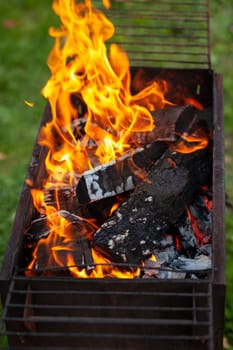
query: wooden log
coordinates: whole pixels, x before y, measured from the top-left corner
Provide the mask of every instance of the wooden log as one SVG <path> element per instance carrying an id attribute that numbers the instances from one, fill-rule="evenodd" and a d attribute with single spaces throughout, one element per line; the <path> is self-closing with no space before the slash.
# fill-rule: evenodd
<path id="1" fill-rule="evenodd" d="M 172 142 L 176 140 L 176 132 L 182 132 L 181 128 L 183 125 L 187 126 L 187 121 L 185 120 L 190 118 L 190 113 L 194 114 L 194 108 L 190 105 L 183 106 L 175 106 L 156 110 L 151 113 L 154 121 L 155 126 L 153 130 L 149 132 L 140 132 L 131 134 L 134 141 L 136 139 L 138 144 L 143 145 L 149 144 L 157 141 Z"/>
<path id="2" fill-rule="evenodd" d="M 70 212 L 77 212 L 79 207 L 77 200 L 75 191 L 75 187 L 73 186 L 66 185 L 66 186 L 58 188 L 51 186 L 43 190 L 44 194 L 44 198 L 46 205 L 49 205 L 54 207 L 58 210 L 64 210 Z"/>
<path id="3" fill-rule="evenodd" d="M 147 147 L 143 150 L 139 150 L 132 156 L 125 157 L 116 161 L 111 162 L 89 171 L 85 172 L 79 181 L 76 190 L 77 199 L 80 204 L 86 204 L 90 202 L 98 201 L 104 198 L 109 198 L 134 189 L 135 185 L 146 175 L 145 171 L 148 171 L 154 161 L 160 157 L 167 148 L 167 145 L 163 142 L 155 142 Z"/>
<path id="4" fill-rule="evenodd" d="M 212 150 L 211 143 L 207 148 L 188 154 L 182 154 L 169 150 L 156 162 L 148 173 L 147 180 L 138 184 L 135 190 L 130 196 L 128 200 L 122 204 L 120 208 L 105 222 L 95 234 L 93 240 L 93 247 L 108 257 L 113 261 L 119 261 L 134 264 L 139 264 L 151 254 L 158 243 L 164 236 L 171 226 L 177 224 L 185 212 L 186 207 L 190 205 L 199 191 L 202 185 L 210 182 L 211 174 Z"/>
<path id="5" fill-rule="evenodd" d="M 201 112 L 196 110 L 191 106 L 186 106 L 160 110 L 156 113 L 156 127 L 151 133 L 137 134 L 139 143 L 143 141 L 144 149 L 139 149 L 133 154 L 100 166 L 84 173 L 77 184 L 76 192 L 78 203 L 82 205 L 120 194 L 134 189 L 136 185 L 144 177 L 155 161 L 159 159 L 166 150 L 169 142 L 158 141 L 160 132 L 163 138 L 167 136 L 167 141 L 175 140 L 179 139 L 179 135 L 187 131 L 191 122 L 196 121 L 204 123 L 208 126 L 212 115 L 210 111 Z M 170 137 L 166 134 L 168 131 L 172 133 Z M 145 146 L 144 142 L 151 142 Z"/>
<path id="6" fill-rule="evenodd" d="M 61 211 L 61 216 L 62 216 L 72 224 L 73 228 L 73 233 L 75 237 L 76 242 L 77 250 L 74 250 L 73 256 L 77 264 L 77 266 L 84 266 L 88 272 L 94 269 L 94 263 L 90 247 L 90 243 L 89 241 L 94 231 L 94 227 L 89 223 L 82 218 L 79 217 L 74 214 L 70 213 L 66 211 Z M 78 254 L 76 253 L 79 252 Z"/>
<path id="7" fill-rule="evenodd" d="M 52 214 L 57 217 L 62 217 L 66 219 L 67 223 L 67 229 L 69 225 L 69 237 L 65 240 L 61 239 L 59 243 L 60 248 L 57 252 L 58 258 L 63 264 L 60 266 L 66 266 L 67 257 L 67 253 L 72 254 L 74 261 L 78 267 L 85 267 L 88 272 L 94 268 L 94 263 L 89 242 L 95 229 L 95 228 L 84 219 L 76 215 L 65 210 L 61 210 Z M 47 223 L 47 217 L 43 216 L 33 221 L 30 227 L 26 230 L 25 235 L 28 244 L 33 245 L 43 238 L 46 239 L 49 235 L 56 234 L 56 229 L 59 233 L 60 228 L 59 226 L 54 229 L 54 231 L 51 231 Z M 37 263 L 38 269 L 42 269 L 42 267 L 49 267 L 48 261 L 50 256 L 49 249 L 44 248 L 42 243 L 37 255 Z M 69 250 L 67 250 L 67 245 L 69 245 Z M 55 262 L 51 269 L 56 265 Z"/>

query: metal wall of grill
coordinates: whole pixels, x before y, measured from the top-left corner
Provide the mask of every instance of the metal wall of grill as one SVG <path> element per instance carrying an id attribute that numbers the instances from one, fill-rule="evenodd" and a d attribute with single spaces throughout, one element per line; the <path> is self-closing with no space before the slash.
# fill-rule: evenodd
<path id="1" fill-rule="evenodd" d="M 99 280 L 79 280 L 68 277 L 44 278 L 27 278 L 15 275 L 11 282 L 3 317 L 7 328 L 6 333 L 9 343 L 1 349 L 33 349 L 54 350 L 70 349 L 83 350 L 114 350 L 118 349 L 137 350 L 165 349 L 169 350 L 180 349 L 212 349 L 212 327 L 211 318 L 212 303 L 211 284 L 209 280 L 194 281 L 190 280 L 167 281 L 139 280 L 132 281 L 111 279 Z"/>
<path id="2" fill-rule="evenodd" d="M 209 26 L 209 4 L 207 0 L 200 0 L 192 1 L 186 0 L 182 1 L 178 0 L 134 0 L 132 1 L 112 0 L 110 9 L 104 11 L 108 17 L 115 25 L 115 36 L 109 41 L 119 44 L 122 49 L 126 50 L 132 66 L 142 67 L 179 68 L 210 68 L 210 49 Z M 98 8 L 103 9 L 102 1 L 96 0 L 92 3 Z"/>

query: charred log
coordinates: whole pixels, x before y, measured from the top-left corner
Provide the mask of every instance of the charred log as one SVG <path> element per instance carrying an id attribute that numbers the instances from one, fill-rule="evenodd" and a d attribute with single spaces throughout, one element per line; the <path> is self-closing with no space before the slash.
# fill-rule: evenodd
<path id="1" fill-rule="evenodd" d="M 133 138 L 136 139 L 138 144 L 143 145 L 152 143 L 156 141 L 160 141 L 171 142 L 176 140 L 176 132 L 182 132 L 182 129 L 187 126 L 187 124 L 190 118 L 190 114 L 194 114 L 194 109 L 191 105 L 182 106 L 170 107 L 156 110 L 151 113 L 154 121 L 155 127 L 151 132 L 142 132 L 133 134 Z"/>
<path id="2" fill-rule="evenodd" d="M 55 208 L 71 212 L 76 212 L 80 209 L 79 208 L 77 200 L 75 193 L 75 188 L 67 185 L 66 187 L 57 188 L 52 186 L 44 190 L 44 198 L 46 205 L 49 205 L 55 207 Z"/>
<path id="3" fill-rule="evenodd" d="M 78 266 L 82 266 L 84 265 L 88 271 L 93 269 L 94 267 L 94 263 L 90 247 L 90 243 L 89 241 L 94 231 L 94 227 L 82 218 L 80 218 L 74 214 L 63 211 L 62 212 L 62 216 L 66 218 L 73 226 L 74 233 L 76 238 L 77 245 L 79 248 L 81 252 L 81 260 L 79 257 L 79 261 L 77 264 Z M 75 253 L 74 256 L 75 258 Z"/>
<path id="4" fill-rule="evenodd" d="M 197 239 L 194 232 L 190 218 L 188 216 L 184 215 L 183 220 L 179 223 L 175 225 L 177 237 L 181 246 L 182 250 L 184 250 L 188 255 L 188 253 L 192 254 L 192 252 L 196 251 L 197 247 Z"/>
<path id="5" fill-rule="evenodd" d="M 76 189 L 76 193 L 78 201 L 82 205 L 87 203 L 102 200 L 100 199 L 111 197 L 134 189 L 137 183 L 139 183 L 151 167 L 163 154 L 166 150 L 168 146 L 168 141 L 175 140 L 183 133 L 187 131 L 192 123 L 198 123 L 203 128 L 207 127 L 210 131 L 211 110 L 201 111 L 197 111 L 191 106 L 175 107 L 154 112 L 154 118 L 156 125 L 155 129 L 150 133 L 138 133 L 137 135 L 139 144 L 141 141 L 144 145 L 144 149 L 138 149 L 134 154 L 98 167 L 92 170 L 85 172 L 79 181 Z M 161 139 L 166 140 L 167 142 L 159 141 L 161 133 Z M 171 132 L 168 137 L 167 131 Z M 149 144 L 145 145 L 146 141 Z"/>
<path id="6" fill-rule="evenodd" d="M 209 182 L 211 173 L 211 144 L 206 149 L 187 154 L 176 153 L 169 150 L 156 162 L 148 173 L 146 180 L 137 185 L 135 191 L 131 194 L 129 198 L 102 226 L 94 235 L 93 246 L 103 254 L 111 258 L 112 261 L 120 261 L 135 264 L 139 264 L 150 255 L 172 225 L 176 225 L 184 214 L 187 206 L 191 204 L 198 192 L 200 192 L 201 186 Z"/>
<path id="7" fill-rule="evenodd" d="M 59 239 L 59 249 L 56 253 L 59 261 L 61 261 L 61 266 L 67 266 L 67 253 L 72 254 L 76 266 L 81 267 L 85 267 L 87 271 L 88 271 L 94 268 L 94 262 L 92 256 L 90 245 L 90 239 L 95 229 L 88 221 L 74 214 L 64 210 L 53 213 L 54 216 L 64 218 L 66 221 L 66 228 L 69 232 L 69 239 L 63 239 L 62 235 Z M 27 240 L 27 244 L 32 246 L 42 238 L 46 239 L 49 235 L 54 235 L 54 240 L 60 235 L 56 234 L 63 228 L 59 226 L 60 220 L 58 220 L 58 226 L 51 229 L 49 226 L 47 217 L 43 216 L 33 221 L 30 227 L 26 230 L 25 235 Z M 50 266 L 48 262 L 51 258 L 45 247 L 45 250 L 42 242 L 37 253 L 37 270 Z"/>
<path id="8" fill-rule="evenodd" d="M 86 204 L 94 201 L 98 201 L 104 198 L 112 197 L 125 192 L 132 190 L 142 177 L 145 177 L 145 171 L 148 171 L 154 161 L 158 159 L 164 152 L 167 148 L 167 145 L 163 142 L 156 142 L 142 150 L 136 152 L 133 156 L 129 156 L 117 161 L 105 164 L 93 170 L 87 171 L 81 178 L 78 183 L 76 191 L 77 199 L 80 204 Z"/>

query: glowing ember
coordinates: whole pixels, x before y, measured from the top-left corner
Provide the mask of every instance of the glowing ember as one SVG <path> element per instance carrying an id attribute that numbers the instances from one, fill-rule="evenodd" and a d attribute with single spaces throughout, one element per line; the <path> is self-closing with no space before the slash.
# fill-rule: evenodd
<path id="1" fill-rule="evenodd" d="M 208 145 L 209 141 L 209 135 L 208 135 L 201 129 L 196 129 L 195 132 L 190 135 L 185 134 L 181 135 L 181 139 L 177 143 L 175 147 L 171 146 L 171 148 L 173 147 L 176 152 L 183 153 L 185 154 L 194 152 L 203 149 Z"/>

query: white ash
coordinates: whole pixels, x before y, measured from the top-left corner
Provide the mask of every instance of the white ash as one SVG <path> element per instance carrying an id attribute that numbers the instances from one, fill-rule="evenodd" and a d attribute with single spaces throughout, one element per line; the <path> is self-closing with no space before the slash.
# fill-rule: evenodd
<path id="1" fill-rule="evenodd" d="M 185 250 L 189 250 L 188 249 L 197 247 L 197 239 L 190 223 L 189 225 L 185 225 L 185 226 L 180 225 L 178 229 L 179 231 L 180 242 Z"/>
<path id="2" fill-rule="evenodd" d="M 155 249 L 153 252 L 153 253 L 156 257 L 157 261 L 160 262 L 161 265 L 165 264 L 168 265 L 175 259 L 177 258 L 179 253 L 178 252 L 175 246 L 172 246 L 168 247 L 163 249 L 165 250 L 159 250 Z"/>
<path id="3" fill-rule="evenodd" d="M 108 243 L 109 248 L 112 249 L 114 248 L 115 244 L 113 240 L 114 239 L 110 239 Z"/>
<path id="4" fill-rule="evenodd" d="M 144 269 L 144 273 L 147 275 L 152 276 L 154 275 L 155 277 L 158 273 L 159 269 L 161 266 L 161 262 L 156 259 L 156 261 L 152 261 L 151 259 L 146 259 L 144 263 L 145 268 Z"/>
<path id="5" fill-rule="evenodd" d="M 113 236 L 113 240 L 117 243 L 123 243 L 125 239 L 128 235 L 129 234 L 129 230 L 126 230 L 125 232 L 119 235 L 115 235 Z"/>
<path id="6" fill-rule="evenodd" d="M 159 279 L 185 279 L 186 276 L 186 272 L 179 272 L 171 270 L 159 270 L 159 271 L 156 277 Z"/>
<path id="7" fill-rule="evenodd" d="M 199 255 L 203 254 L 208 256 L 212 256 L 212 244 L 208 244 L 198 247 L 197 251 L 197 255 Z"/>
<path id="8" fill-rule="evenodd" d="M 132 248 L 131 249 L 132 252 L 136 251 L 136 247 L 134 247 Z"/>
<path id="9" fill-rule="evenodd" d="M 147 275 L 157 277 L 161 267 L 162 268 L 168 266 L 172 261 L 178 257 L 178 252 L 174 245 L 170 245 L 172 246 L 167 247 L 162 250 L 156 249 L 153 251 L 153 255 L 156 257 L 156 261 L 151 261 L 150 259 L 146 259 L 144 262 L 144 268 L 145 266 L 144 273 Z"/>
<path id="10" fill-rule="evenodd" d="M 173 237 L 171 235 L 167 235 L 159 242 L 159 246 L 162 250 L 163 249 L 167 247 L 172 246 L 174 243 Z M 156 229 L 161 229 L 157 227 Z"/>
<path id="11" fill-rule="evenodd" d="M 134 217 L 130 217 L 129 219 L 129 223 L 134 224 L 136 223 L 136 219 Z"/>
<path id="12" fill-rule="evenodd" d="M 130 216 L 129 221 L 131 224 L 140 223 L 146 224 L 148 219 L 146 218 L 148 217 L 141 217 L 137 218 L 131 217 Z"/>
<path id="13" fill-rule="evenodd" d="M 97 181 L 94 180 L 98 180 L 98 176 L 97 176 L 94 174 L 90 174 L 90 176 L 87 176 L 85 179 L 86 183 L 86 187 L 87 187 L 90 198 L 90 199 L 95 200 L 96 200 L 102 196 L 103 194 L 103 192 L 100 186 L 99 186 Z M 90 194 L 91 192 L 91 196 Z"/>
<path id="14" fill-rule="evenodd" d="M 153 201 L 153 197 L 151 196 L 147 197 L 143 200 L 146 202 L 152 202 Z"/>
<path id="15" fill-rule="evenodd" d="M 122 220 L 123 216 L 118 210 L 116 213 L 116 214 L 118 221 Z"/>
<path id="16" fill-rule="evenodd" d="M 120 254 L 120 255 L 123 261 L 126 262 L 127 260 L 126 255 L 123 253 Z"/>
<path id="17" fill-rule="evenodd" d="M 115 191 L 111 191 L 103 192 L 103 190 L 99 184 L 99 176 L 95 174 L 91 174 L 91 172 L 89 175 L 85 176 L 85 180 L 88 194 L 91 201 L 99 200 L 101 198 L 107 198 L 116 195 L 116 193 Z"/>
<path id="18" fill-rule="evenodd" d="M 198 271 L 207 270 L 211 269 L 212 264 L 211 261 L 211 257 L 202 254 L 198 256 L 193 259 L 184 257 L 181 256 L 174 260 L 173 261 L 170 265 L 170 267 L 183 270 L 193 270 Z"/>
<path id="19" fill-rule="evenodd" d="M 144 250 L 142 250 L 142 254 L 145 256 L 151 255 L 149 254 L 152 252 L 148 249 Z"/>
<path id="20" fill-rule="evenodd" d="M 104 222 L 101 227 L 95 232 L 97 233 L 101 228 L 102 227 L 103 228 L 107 228 L 112 226 L 116 224 L 116 221 L 115 220 L 111 220 L 107 222 Z"/>
<path id="21" fill-rule="evenodd" d="M 127 238 L 128 234 L 129 234 L 129 230 L 127 229 L 125 232 L 120 235 L 114 235 L 113 234 L 112 239 L 109 240 L 108 245 L 110 249 L 114 248 L 115 244 L 118 243 L 116 244 L 124 242 L 125 238 Z"/>
<path id="22" fill-rule="evenodd" d="M 183 279 L 185 278 L 198 279 L 200 273 L 210 270 L 212 265 L 211 259 L 212 253 L 212 245 L 208 244 L 198 247 L 196 250 L 195 256 L 191 258 L 186 256 L 180 255 L 180 251 L 176 247 L 174 239 L 172 235 L 166 235 L 163 240 L 158 242 L 154 241 L 155 247 L 152 254 L 156 257 L 156 261 L 153 261 L 147 258 L 144 262 L 144 274 L 143 278 L 147 278 L 152 277 L 159 279 Z"/>
<path id="23" fill-rule="evenodd" d="M 114 220 L 110 220 L 109 222 L 108 220 L 107 226 L 110 227 L 116 224 L 116 221 Z"/>
<path id="24" fill-rule="evenodd" d="M 133 181 L 133 177 L 131 176 L 129 176 L 126 181 L 125 186 L 125 191 L 128 191 L 134 189 L 135 185 Z"/>
<path id="25" fill-rule="evenodd" d="M 116 186 L 116 193 L 120 193 L 124 192 L 124 184 L 123 183 L 120 185 Z"/>

